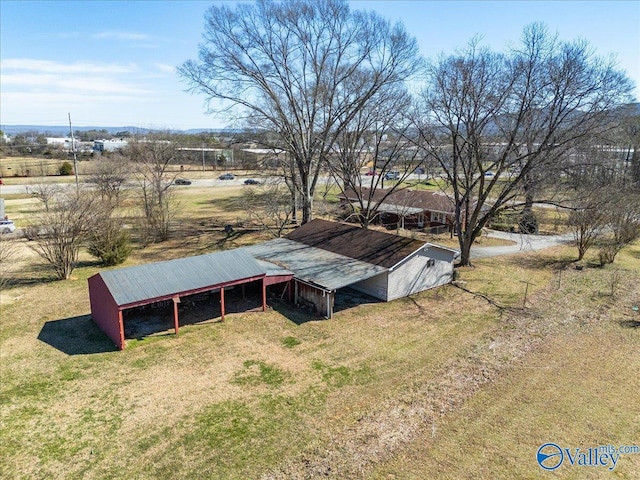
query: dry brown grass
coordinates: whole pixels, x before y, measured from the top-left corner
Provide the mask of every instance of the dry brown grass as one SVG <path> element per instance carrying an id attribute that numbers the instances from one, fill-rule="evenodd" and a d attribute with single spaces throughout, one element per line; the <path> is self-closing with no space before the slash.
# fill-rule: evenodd
<path id="1" fill-rule="evenodd" d="M 547 474 L 536 463 L 536 450 L 544 443 L 553 442 L 565 447 L 586 449 L 603 445 L 637 445 L 640 437 L 640 406 L 637 401 L 640 384 L 639 331 L 640 319 L 633 309 L 640 298 L 640 247 L 627 251 L 624 294 L 614 299 L 605 294 L 610 270 L 592 270 L 587 273 L 568 270 L 560 287 L 555 291 L 540 291 L 535 297 L 535 305 L 527 314 L 542 328 L 534 338 L 534 349 L 466 402 L 462 407 L 440 419 L 433 429 L 426 429 L 387 463 L 379 465 L 366 474 L 367 478 L 393 478 L 414 479 L 435 477 L 449 479 L 496 478 L 541 478 Z M 612 475 L 606 468 L 573 466 L 564 463 L 552 476 L 560 478 L 604 478 Z M 619 478 L 636 479 L 640 468 L 640 454 L 621 456 L 613 475 Z"/>
<path id="2" fill-rule="evenodd" d="M 621 329 L 619 315 L 607 314 L 615 306 L 628 317 L 634 294 L 637 304 L 640 246 L 623 252 L 616 266 L 624 270 L 624 287 L 617 298 L 608 298 L 610 269 L 571 270 L 564 261 L 566 250 L 478 261 L 475 268 L 462 271 L 467 288 L 497 300 L 502 309 L 455 287 L 445 287 L 390 303 L 372 303 L 343 310 L 331 321 L 315 321 L 294 308 L 272 301 L 269 312 L 231 314 L 224 323 L 209 321 L 182 327 L 178 337 L 170 333 L 130 341 L 127 349 L 119 353 L 90 320 L 86 279 L 100 268 L 86 256 L 70 281 L 54 282 L 36 258 L 26 256 L 11 288 L 1 293 L 11 301 L 0 304 L 1 432 L 0 474 L 5 478 L 314 478 L 327 475 L 337 478 L 418 478 L 471 476 L 474 463 L 480 465 L 481 478 L 492 469 L 489 453 L 515 452 L 500 456 L 492 478 L 535 477 L 541 472 L 528 460 L 530 447 L 539 445 L 542 436 L 556 434 L 580 447 L 595 437 L 584 437 L 592 399 L 600 395 L 637 416 L 630 400 L 637 390 L 637 363 L 630 355 L 637 346 L 637 329 Z M 217 250 L 259 240 L 261 236 L 249 230 L 229 239 L 220 228 L 238 214 L 229 198 L 235 190 L 183 190 L 184 213 L 176 219 L 176 234 L 170 241 L 136 251 L 127 265 Z M 550 387 L 540 365 L 563 365 L 557 389 L 544 394 L 561 413 L 563 408 L 576 420 L 573 427 L 561 426 L 562 414 L 535 426 L 544 404 L 537 393 Z M 638 438 L 619 407 L 609 423 L 596 423 L 599 432 L 611 432 L 611 441 L 632 442 Z M 582 362 L 597 362 L 612 348 L 616 353 L 593 380 L 580 379 Z M 535 280 L 527 310 L 520 309 L 524 279 Z M 625 383 L 629 388 L 610 393 L 613 386 Z M 626 362 L 625 367 L 613 372 L 615 362 Z"/>

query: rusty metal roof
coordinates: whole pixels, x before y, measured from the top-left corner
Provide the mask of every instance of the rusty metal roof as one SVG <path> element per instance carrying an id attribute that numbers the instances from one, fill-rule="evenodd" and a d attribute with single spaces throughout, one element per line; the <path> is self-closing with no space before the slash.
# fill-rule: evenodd
<path id="1" fill-rule="evenodd" d="M 375 276 L 388 271 L 386 268 L 329 251 L 285 238 L 279 238 L 266 242 L 241 248 L 256 258 L 269 262 L 294 272 L 295 278 L 310 284 L 332 291 Z"/>
<path id="2" fill-rule="evenodd" d="M 232 250 L 118 269 L 105 271 L 98 273 L 105 283 L 118 306 L 145 303 L 149 300 L 157 300 L 225 284 L 236 282 L 240 283 L 244 279 L 264 276 L 267 270 L 250 255 L 241 249 Z"/>
<path id="3" fill-rule="evenodd" d="M 373 205 L 380 203 L 385 206 L 386 210 L 379 210 L 394 213 L 400 212 L 405 215 L 416 213 L 422 211 L 428 211 L 448 214 L 452 216 L 455 212 L 455 207 L 454 203 L 447 195 L 442 192 L 421 190 L 403 189 L 395 190 L 391 192 L 390 189 L 378 189 L 372 190 L 366 187 L 360 187 L 360 196 L 354 189 L 347 189 L 344 193 L 339 195 L 340 198 L 344 198 L 352 202 L 356 202 L 360 198 Z"/>
<path id="4" fill-rule="evenodd" d="M 424 247 L 425 243 L 409 238 L 368 229 L 364 229 L 357 225 L 314 219 L 288 234 L 286 238 L 298 242 L 375 265 L 387 268 L 391 268 L 407 257 Z"/>

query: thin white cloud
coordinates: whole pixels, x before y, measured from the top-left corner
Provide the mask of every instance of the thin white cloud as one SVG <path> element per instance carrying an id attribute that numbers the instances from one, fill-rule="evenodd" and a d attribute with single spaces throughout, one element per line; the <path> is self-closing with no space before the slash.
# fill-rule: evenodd
<path id="1" fill-rule="evenodd" d="M 95 33 L 92 38 L 103 39 L 115 40 L 130 41 L 144 41 L 152 39 L 149 35 L 141 33 L 120 31 L 113 30 Z"/>
<path id="2" fill-rule="evenodd" d="M 3 87 L 19 86 L 21 90 L 38 91 L 45 90 L 52 93 L 59 90 L 67 90 L 79 92 L 107 94 L 147 94 L 152 93 L 152 90 L 114 78 L 110 78 L 103 76 L 77 76 L 73 75 L 67 76 L 49 74 L 45 75 L 41 74 L 8 74 L 3 76 L 2 81 Z"/>
<path id="3" fill-rule="evenodd" d="M 135 63 L 102 63 L 96 60 L 68 62 L 45 60 L 34 58 L 7 58 L 0 61 L 2 73 L 0 93 L 0 124 L 49 124 L 49 119 L 67 116 L 65 112 L 71 112 L 76 122 L 82 119 L 90 119 L 94 125 L 111 123 L 136 124 L 155 121 L 159 118 L 177 116 L 173 113 L 186 108 L 190 109 L 189 118 L 203 118 L 201 101 L 184 94 L 181 85 L 177 83 L 174 67 L 161 62 Z M 203 119 L 202 124 L 208 124 L 209 120 Z"/>
<path id="4" fill-rule="evenodd" d="M 15 59 L 4 59 L 0 61 L 0 67 L 3 72 L 14 70 L 15 71 L 29 71 L 41 74 L 59 73 L 60 74 L 106 74 L 130 73 L 139 69 L 134 63 L 122 64 L 110 64 L 85 62 L 63 63 L 53 61 L 21 58 Z"/>
<path id="5" fill-rule="evenodd" d="M 176 70 L 174 66 L 165 64 L 157 63 L 155 65 L 161 72 L 175 74 Z"/>

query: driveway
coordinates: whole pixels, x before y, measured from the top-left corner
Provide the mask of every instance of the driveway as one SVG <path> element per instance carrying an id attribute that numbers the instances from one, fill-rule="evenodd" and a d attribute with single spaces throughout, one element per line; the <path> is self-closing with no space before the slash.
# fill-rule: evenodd
<path id="1" fill-rule="evenodd" d="M 568 233 L 560 235 L 531 235 L 489 230 L 487 236 L 490 238 L 496 238 L 513 241 L 514 245 L 488 247 L 472 247 L 471 254 L 471 258 L 480 258 L 515 254 L 545 249 L 547 248 L 572 242 L 574 238 L 572 233 Z"/>

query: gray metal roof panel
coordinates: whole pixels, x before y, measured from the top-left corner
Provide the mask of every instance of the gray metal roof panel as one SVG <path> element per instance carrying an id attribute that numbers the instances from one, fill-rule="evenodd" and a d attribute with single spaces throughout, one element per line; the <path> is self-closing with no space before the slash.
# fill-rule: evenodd
<path id="1" fill-rule="evenodd" d="M 99 273 L 116 302 L 120 306 L 136 303 L 155 298 L 172 296 L 191 291 L 253 277 L 265 275 L 266 271 L 252 256 L 240 249 L 232 250 L 137 266 L 105 271 Z"/>
<path id="2" fill-rule="evenodd" d="M 267 276 L 290 275 L 294 275 L 294 272 L 290 271 L 283 267 L 273 263 L 256 258 L 257 263 L 263 268 L 265 269 Z"/>
<path id="3" fill-rule="evenodd" d="M 270 262 L 294 272 L 296 278 L 302 281 L 320 286 L 328 290 L 335 290 L 378 275 L 387 271 L 387 268 L 361 261 L 322 249 L 310 246 L 291 240 L 283 238 L 279 238 L 259 244 L 241 248 L 258 259 Z"/>

